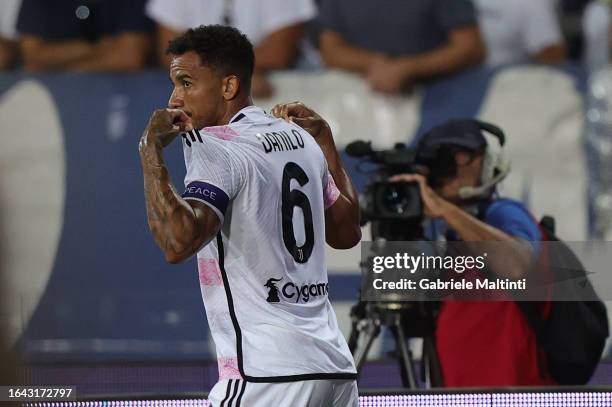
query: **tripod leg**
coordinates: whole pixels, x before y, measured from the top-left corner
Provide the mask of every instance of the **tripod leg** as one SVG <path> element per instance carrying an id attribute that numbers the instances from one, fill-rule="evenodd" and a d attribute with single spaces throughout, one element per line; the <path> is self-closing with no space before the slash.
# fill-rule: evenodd
<path id="1" fill-rule="evenodd" d="M 403 386 L 410 389 L 410 382 L 405 364 L 403 361 L 403 355 L 399 347 L 400 340 L 398 334 L 396 327 L 392 326 L 389 329 L 393 336 L 396 345 L 395 352 L 398 362 L 400 370 L 400 374 Z"/>
<path id="2" fill-rule="evenodd" d="M 366 304 L 360 300 L 356 305 L 351 308 L 350 317 L 351 315 L 351 331 L 348 342 L 349 349 L 351 353 L 354 353 L 356 347 L 358 342 L 360 331 L 360 323 L 366 319 Z"/>
<path id="3" fill-rule="evenodd" d="M 354 319 L 351 326 L 351 330 L 349 338 L 347 342 L 351 353 L 354 354 L 358 343 L 359 337 L 358 321 Z"/>
<path id="4" fill-rule="evenodd" d="M 380 333 L 381 329 L 379 323 L 375 321 L 369 321 L 364 331 L 365 344 L 361 348 L 357 343 L 353 354 L 356 366 L 357 372 L 360 373 L 362 366 L 366 359 L 370 349 L 375 339 Z"/>
<path id="5" fill-rule="evenodd" d="M 423 359 L 426 372 L 425 379 L 427 388 L 438 387 L 442 387 L 443 383 L 440 365 L 435 345 L 435 339 L 430 336 L 423 338 Z"/>
<path id="6" fill-rule="evenodd" d="M 427 338 L 423 338 L 422 349 L 422 361 L 421 365 L 422 369 L 422 379 L 424 383 L 424 388 L 428 389 L 432 388 L 432 374 L 431 357 L 429 353 L 430 351 L 429 346 L 428 348 Z"/>
<path id="7" fill-rule="evenodd" d="M 394 324 L 391 328 L 395 338 L 397 347 L 400 353 L 401 361 L 402 376 L 404 383 L 408 388 L 415 389 L 417 388 L 416 375 L 413 362 L 412 357 L 408 348 L 407 339 L 402 328 L 399 315 L 394 320 Z"/>

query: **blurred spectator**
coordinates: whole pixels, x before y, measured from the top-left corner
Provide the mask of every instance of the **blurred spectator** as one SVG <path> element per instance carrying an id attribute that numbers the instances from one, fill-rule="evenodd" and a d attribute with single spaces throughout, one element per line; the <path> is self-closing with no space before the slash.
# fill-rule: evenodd
<path id="1" fill-rule="evenodd" d="M 416 81 L 450 74 L 482 62 L 485 52 L 477 24 L 474 8 L 470 0 L 414 0 L 410 1 L 398 0 L 370 1 L 334 0 L 322 0 L 320 10 L 320 48 L 323 61 L 329 66 L 361 73 L 373 89 L 387 93 L 395 93 L 409 89 Z"/>
<path id="2" fill-rule="evenodd" d="M 21 384 L 17 379 L 17 360 L 9 345 L 8 336 L 9 322 L 7 300 L 8 296 L 7 289 L 8 282 L 7 273 L 0 263 L 0 362 L 0 386 L 16 385 Z M 5 211 L 3 206 L 4 200 L 0 199 L 0 235 L 4 237 L 9 235 L 10 232 L 4 228 Z M 0 241 L 0 256 L 4 256 L 7 252 L 5 249 L 5 238 Z M 17 405 L 17 403 L 13 404 L 4 403 L 1 405 Z M 0 198 L 5 198 L 1 195 Z"/>
<path id="3" fill-rule="evenodd" d="M 16 21 L 20 6 L 21 0 L 3 0 L 0 6 L 0 71 L 11 69 L 15 66 L 17 60 L 18 50 L 16 38 Z"/>
<path id="4" fill-rule="evenodd" d="M 143 68 L 147 61 L 151 45 L 150 35 L 153 29 L 153 24 L 144 14 L 144 0 L 23 0 L 17 27 L 19 33 L 24 67 L 29 70 L 114 71 L 133 71 Z"/>
<path id="5" fill-rule="evenodd" d="M 610 51 L 612 44 L 612 11 L 611 13 L 612 0 L 600 0 L 591 2 L 585 9 L 583 17 L 583 27 L 585 42 L 584 60 L 587 66 L 593 71 L 600 69 L 610 63 Z"/>
<path id="6" fill-rule="evenodd" d="M 584 36 L 582 24 L 583 15 L 586 7 L 592 0 L 556 0 L 560 15 L 561 28 L 566 46 L 568 59 L 578 62 L 584 57 Z"/>
<path id="7" fill-rule="evenodd" d="M 508 64 L 531 62 L 550 64 L 561 62 L 565 60 L 565 48 L 553 0 L 514 0 L 510 1 L 490 0 L 474 0 L 479 16 L 479 25 L 487 47 L 487 64 L 493 66 Z"/>
<path id="8" fill-rule="evenodd" d="M 17 369 L 17 359 L 15 356 L 14 352 L 8 344 L 6 338 L 8 335 L 6 331 L 8 325 L 4 318 L 6 314 L 5 313 L 4 303 L 0 301 L 0 361 L 3 361 L 0 364 L 0 386 L 16 385 L 20 384 L 18 380 Z M 0 278 L 1 280 L 4 276 L 0 274 Z M 7 287 L 5 285 L 1 287 Z"/>
<path id="9" fill-rule="evenodd" d="M 252 94 L 257 97 L 269 97 L 273 90 L 265 75 L 270 70 L 289 68 L 295 64 L 299 53 L 299 48 L 304 34 L 305 24 L 314 17 L 316 10 L 312 0 L 180 0 L 172 2 L 165 0 L 149 0 L 146 7 L 146 12 L 158 25 L 158 55 L 163 66 L 169 66 L 170 59 L 165 52 L 169 41 L 187 29 L 201 25 L 219 24 L 235 26 L 246 35 L 255 47 L 256 64 L 252 82 Z"/>

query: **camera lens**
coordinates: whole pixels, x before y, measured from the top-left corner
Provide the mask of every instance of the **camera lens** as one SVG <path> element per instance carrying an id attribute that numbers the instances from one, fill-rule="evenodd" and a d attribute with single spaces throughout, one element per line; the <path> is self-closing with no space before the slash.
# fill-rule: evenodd
<path id="1" fill-rule="evenodd" d="M 413 182 L 408 183 L 404 182 L 381 183 L 377 189 L 376 198 L 377 209 L 382 216 L 386 218 L 397 218 L 404 219 L 417 217 L 421 215 L 420 195 L 418 185 Z"/>
<path id="2" fill-rule="evenodd" d="M 388 212 L 400 215 L 405 213 L 409 208 L 410 204 L 409 199 L 409 195 L 406 195 L 403 185 L 399 185 L 389 184 L 383 194 L 382 203 Z"/>

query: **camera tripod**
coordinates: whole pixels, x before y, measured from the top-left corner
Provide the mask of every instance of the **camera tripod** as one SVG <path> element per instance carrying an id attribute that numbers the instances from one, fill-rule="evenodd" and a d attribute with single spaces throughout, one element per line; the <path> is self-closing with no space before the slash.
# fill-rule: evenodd
<path id="1" fill-rule="evenodd" d="M 430 311 L 425 309 L 425 304 L 413 302 L 409 303 L 388 302 L 366 303 L 361 301 L 351 309 L 352 327 L 348 343 L 355 360 L 357 371 L 360 372 L 374 341 L 380 333 L 383 327 L 388 328 L 392 334 L 395 341 L 397 358 L 400 364 L 400 370 L 404 387 L 415 389 L 419 388 L 417 378 L 414 361 L 407 342 L 408 338 L 423 337 L 422 370 L 422 381 L 425 388 L 438 387 L 442 385 L 441 374 L 433 334 L 432 318 L 424 316 Z M 411 328 L 408 327 L 407 321 L 411 321 Z"/>
<path id="2" fill-rule="evenodd" d="M 443 383 L 434 337 L 436 316 L 439 303 L 416 297 L 410 302 L 391 294 L 381 296 L 379 301 L 369 302 L 361 301 L 361 289 L 358 302 L 351 310 L 352 327 L 348 342 L 349 348 L 355 360 L 357 372 L 360 373 L 373 343 L 380 334 L 383 327 L 389 329 L 395 341 L 395 355 L 398 359 L 403 386 L 412 389 L 419 389 L 414 360 L 408 345 L 408 338 L 423 338 L 421 366 L 421 381 L 425 388 L 441 387 Z M 374 256 L 393 254 L 393 250 L 388 247 L 388 242 L 415 242 L 424 241 L 421 219 L 401 219 L 393 221 L 371 221 L 372 244 L 367 255 L 370 260 Z M 370 273 L 369 261 L 361 260 L 362 277 Z"/>

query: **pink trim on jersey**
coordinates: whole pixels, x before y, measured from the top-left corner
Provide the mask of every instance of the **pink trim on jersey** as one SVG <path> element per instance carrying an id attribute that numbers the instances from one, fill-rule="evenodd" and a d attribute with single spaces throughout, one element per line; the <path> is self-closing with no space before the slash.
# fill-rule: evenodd
<path id="1" fill-rule="evenodd" d="M 219 286 L 223 285 L 223 282 L 220 269 L 218 263 L 217 259 L 212 259 L 198 258 L 198 268 L 200 284 L 203 286 Z"/>
<path id="2" fill-rule="evenodd" d="M 230 140 L 238 136 L 239 134 L 233 130 L 229 125 L 225 125 L 223 126 L 217 126 L 207 127 L 202 130 L 206 131 L 206 132 L 211 134 L 220 139 L 225 140 Z"/>
<path id="3" fill-rule="evenodd" d="M 238 368 L 238 361 L 236 357 L 222 357 L 218 359 L 218 368 L 219 380 L 230 379 L 243 379 Z"/>
<path id="4" fill-rule="evenodd" d="M 340 195 L 340 192 L 336 185 L 332 176 L 328 171 L 327 176 L 328 181 L 324 191 L 324 208 L 327 209 L 334 204 Z"/>

